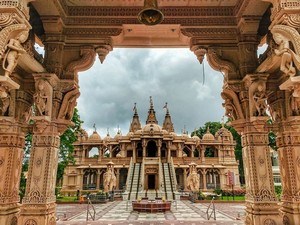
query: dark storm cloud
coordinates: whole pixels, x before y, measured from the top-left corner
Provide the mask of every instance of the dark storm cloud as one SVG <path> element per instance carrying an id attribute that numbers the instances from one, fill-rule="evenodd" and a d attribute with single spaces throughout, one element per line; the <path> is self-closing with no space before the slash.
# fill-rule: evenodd
<path id="1" fill-rule="evenodd" d="M 146 119 L 149 106 L 149 96 L 153 97 L 157 118 L 161 126 L 166 112 L 162 109 L 166 101 L 168 104 L 174 125 L 177 133 L 180 133 L 184 125 L 189 132 L 209 121 L 220 121 L 224 112 L 220 95 L 223 79 L 222 74 L 211 69 L 206 62 L 205 69 L 205 82 L 203 86 L 202 68 L 193 53 L 186 49 L 116 49 L 106 57 L 104 64 L 100 64 L 98 59 L 90 70 L 80 74 L 79 79 L 81 94 L 78 103 L 79 114 L 84 122 L 83 126 L 90 134 L 93 124 L 96 123 L 97 129 L 102 137 L 106 133 L 106 129 L 110 128 L 111 135 L 114 136 L 119 125 L 123 134 L 127 133 L 133 112 L 132 111 L 133 105 L 136 101 L 139 115 L 143 125 Z"/>

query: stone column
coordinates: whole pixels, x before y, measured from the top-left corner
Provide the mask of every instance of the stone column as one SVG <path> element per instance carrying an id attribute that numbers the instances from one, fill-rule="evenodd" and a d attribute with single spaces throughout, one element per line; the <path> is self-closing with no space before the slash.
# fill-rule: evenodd
<path id="1" fill-rule="evenodd" d="M 96 178 L 95 177 L 96 181 L 96 189 L 100 189 L 99 186 L 100 186 L 99 181 L 100 183 L 100 173 L 99 169 L 97 169 Z"/>
<path id="2" fill-rule="evenodd" d="M 116 189 L 118 190 L 121 188 L 119 187 L 120 181 L 120 170 L 118 167 L 116 170 L 116 179 L 117 177 L 116 182 Z"/>
<path id="3" fill-rule="evenodd" d="M 137 154 L 136 150 L 137 152 L 136 147 L 136 143 L 134 143 L 132 147 L 133 147 L 133 159 L 132 159 L 134 164 L 135 162 L 136 164 L 136 154 Z"/>
<path id="4" fill-rule="evenodd" d="M 204 168 L 203 173 L 203 189 L 206 190 L 207 189 L 206 185 L 207 187 L 206 175 L 206 171 Z"/>
<path id="5" fill-rule="evenodd" d="M 188 169 L 184 168 L 183 169 L 183 178 L 184 190 L 188 189 L 187 188 L 187 171 L 186 170 Z"/>
<path id="6" fill-rule="evenodd" d="M 20 208 L 20 204 L 17 203 L 20 201 L 19 194 L 19 189 L 20 177 L 22 166 L 23 153 L 24 141 L 24 134 L 19 126 L 13 118 L 5 117 L 0 116 L 0 121 L 0 184 L 0 224 L 17 224 L 18 216 Z"/>
<path id="7" fill-rule="evenodd" d="M 56 203 L 55 189 L 59 147 L 60 141 L 59 133 L 57 129 L 57 125 L 44 120 L 37 121 L 33 137 L 28 174 L 25 197 L 24 198 L 20 220 L 22 225 L 30 224 L 47 225 L 55 224 L 56 218 L 55 212 L 56 206 L 55 201 Z"/>
<path id="8" fill-rule="evenodd" d="M 231 123 L 237 130 L 241 131 L 242 136 L 243 156 L 244 167 L 246 186 L 246 209 L 247 215 L 246 220 L 246 224 L 254 225 L 267 224 L 266 220 L 270 223 L 278 224 L 279 218 L 279 214 L 277 201 L 275 193 L 271 161 L 269 154 L 268 137 L 268 131 L 264 129 L 266 120 L 257 118 L 252 118 L 252 123 L 250 121 L 238 124 L 238 120 Z"/>

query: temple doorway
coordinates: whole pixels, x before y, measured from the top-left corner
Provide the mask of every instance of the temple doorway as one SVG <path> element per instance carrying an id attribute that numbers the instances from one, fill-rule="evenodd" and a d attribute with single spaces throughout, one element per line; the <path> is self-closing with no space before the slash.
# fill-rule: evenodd
<path id="1" fill-rule="evenodd" d="M 157 147 L 155 141 L 149 141 L 147 145 L 147 157 L 157 157 Z"/>
<path id="2" fill-rule="evenodd" d="M 148 189 L 155 189 L 156 185 L 156 179 L 155 174 L 149 174 L 148 177 Z"/>

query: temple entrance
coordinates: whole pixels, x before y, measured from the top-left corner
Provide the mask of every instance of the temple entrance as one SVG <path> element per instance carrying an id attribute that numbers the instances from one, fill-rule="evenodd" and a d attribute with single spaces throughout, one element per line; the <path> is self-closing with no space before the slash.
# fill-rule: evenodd
<path id="1" fill-rule="evenodd" d="M 147 145 L 147 157 L 157 157 L 157 147 L 155 142 L 153 141 L 149 141 Z"/>
<path id="2" fill-rule="evenodd" d="M 156 178 L 155 174 L 149 174 L 148 177 L 148 189 L 155 189 L 156 185 L 156 181 L 155 176 Z"/>

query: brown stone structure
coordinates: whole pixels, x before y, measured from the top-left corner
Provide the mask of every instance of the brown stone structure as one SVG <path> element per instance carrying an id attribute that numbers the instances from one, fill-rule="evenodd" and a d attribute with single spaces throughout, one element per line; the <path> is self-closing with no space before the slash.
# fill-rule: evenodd
<path id="1" fill-rule="evenodd" d="M 97 192 L 101 190 L 106 192 L 114 190 L 126 190 L 130 200 L 146 196 L 153 199 L 157 196 L 170 200 L 174 200 L 176 192 L 180 190 L 192 191 L 198 193 L 200 190 L 206 192 L 211 192 L 215 189 L 240 189 L 239 175 L 238 170 L 238 163 L 235 159 L 234 150 L 235 142 L 230 131 L 223 127 L 218 130 L 214 136 L 208 130 L 201 140 L 198 136 L 189 137 L 185 130 L 182 135 L 174 133 L 174 129 L 169 110 L 166 105 L 166 114 L 163 122 L 163 126 L 158 125 L 154 109 L 152 98 L 150 98 L 150 105 L 146 123 L 142 128 L 136 105 L 134 107 L 134 113 L 128 134 L 123 136 L 119 130 L 115 137 L 108 135 L 102 139 L 96 130 L 88 137 L 87 133 L 83 130 L 77 142 L 74 143 L 74 152 L 75 164 L 69 165 L 66 168 L 63 180 L 63 186 L 61 192 L 66 195 L 76 195 L 78 189 L 81 193 L 90 192 Z M 108 173 L 111 174 L 116 174 L 116 185 L 112 185 L 111 179 L 107 184 L 106 179 Z M 229 184 L 229 173 L 234 173 L 232 177 L 233 181 Z"/>
<path id="2" fill-rule="evenodd" d="M 205 55 L 213 69 L 223 72 L 224 84 L 222 93 L 226 115 L 233 120 L 232 124 L 242 135 L 247 191 L 247 213 L 246 224 L 299 224 L 299 194 L 300 190 L 299 167 L 299 76 L 299 22 L 300 2 L 296 0 L 234 0 L 224 1 L 218 0 L 176 1 L 162 0 L 158 1 L 159 8 L 164 15 L 163 23 L 150 27 L 138 23 L 137 16 L 143 6 L 144 0 L 130 1 L 116 0 L 112 1 L 46 0 L 8 0 L 0 2 L 0 57 L 1 61 L 0 98 L 0 224 L 55 224 L 55 209 L 54 186 L 59 136 L 69 123 L 79 93 L 77 73 L 91 67 L 97 54 L 102 63 L 113 47 L 190 47 L 201 63 Z M 270 130 L 276 131 L 279 150 L 283 192 L 279 211 L 274 192 L 270 162 L 267 152 L 267 135 Z M 33 133 L 33 148 L 30 159 L 28 184 L 20 215 L 18 192 L 24 134 L 29 131 Z M 36 53 L 33 46 L 36 41 L 45 45 L 45 58 Z M 265 53 L 257 58 L 257 46 L 265 41 L 269 45 Z M 274 122 L 271 126 L 266 123 L 269 111 Z M 30 117 L 35 124 L 28 124 Z"/>

